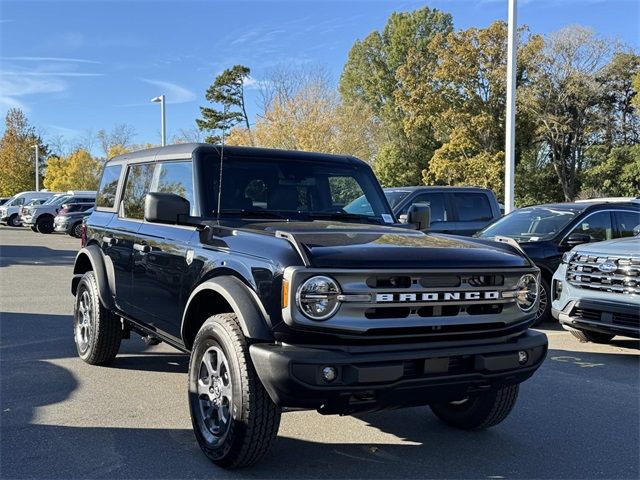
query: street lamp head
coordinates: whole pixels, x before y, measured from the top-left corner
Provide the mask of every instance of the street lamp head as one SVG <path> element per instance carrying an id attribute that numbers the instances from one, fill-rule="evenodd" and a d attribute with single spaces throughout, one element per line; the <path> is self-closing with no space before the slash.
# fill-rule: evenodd
<path id="1" fill-rule="evenodd" d="M 163 98 L 163 96 L 158 96 L 151 99 L 151 102 L 155 103 L 159 103 L 162 102 Z"/>

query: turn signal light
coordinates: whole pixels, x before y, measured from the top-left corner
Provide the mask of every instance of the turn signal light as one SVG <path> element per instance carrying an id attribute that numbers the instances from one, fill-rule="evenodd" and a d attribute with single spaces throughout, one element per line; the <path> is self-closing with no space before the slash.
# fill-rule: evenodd
<path id="1" fill-rule="evenodd" d="M 287 279 L 283 279 L 282 284 L 282 296 L 281 294 L 282 302 L 282 307 L 283 309 L 288 308 L 289 304 L 289 282 Z"/>

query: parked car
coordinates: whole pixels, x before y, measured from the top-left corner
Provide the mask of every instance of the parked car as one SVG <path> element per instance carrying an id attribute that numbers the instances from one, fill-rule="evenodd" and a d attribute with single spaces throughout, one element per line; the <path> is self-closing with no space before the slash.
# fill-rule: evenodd
<path id="1" fill-rule="evenodd" d="M 96 191 L 69 191 L 42 205 L 25 208 L 21 217 L 22 222 L 24 226 L 32 227 L 31 229 L 40 233 L 48 234 L 54 232 L 54 219 L 64 204 L 81 203 L 88 203 L 93 205 L 95 202 Z"/>
<path id="2" fill-rule="evenodd" d="M 533 206 L 519 209 L 505 216 L 478 233 L 478 238 L 489 238 L 497 236 L 513 238 L 540 269 L 542 275 L 539 310 L 534 324 L 536 325 L 550 318 L 551 302 L 551 281 L 554 273 L 560 264 L 563 254 L 578 245 L 593 242 L 597 242 L 634 235 L 634 228 L 640 224 L 640 203 L 632 202 L 594 202 L 562 203 Z"/>
<path id="3" fill-rule="evenodd" d="M 94 205 L 88 204 L 86 209 L 62 209 L 54 219 L 54 230 L 57 232 L 63 232 L 77 238 L 81 238 L 83 219 L 89 216 L 94 210 Z"/>
<path id="4" fill-rule="evenodd" d="M 21 221 L 19 215 L 19 208 L 34 199 L 39 198 L 52 198 L 56 193 L 50 192 L 25 191 L 17 194 L 0 207 L 0 223 L 15 227 L 21 226 Z"/>
<path id="5" fill-rule="evenodd" d="M 470 236 L 486 226 L 501 216 L 500 208 L 494 193 L 489 189 L 474 187 L 458 187 L 418 186 L 416 187 L 396 187 L 383 189 L 384 193 L 396 216 L 402 222 L 406 222 L 408 211 L 412 205 L 421 204 L 429 205 L 431 209 L 431 220 L 429 228 L 429 232 Z M 349 205 L 345 206 L 344 210 L 350 213 L 366 213 L 367 206 L 365 197 L 360 197 Z"/>
<path id="6" fill-rule="evenodd" d="M 277 434 L 282 408 L 316 409 L 325 414 L 346 414 L 397 407 L 429 405 L 436 416 L 451 427 L 480 430 L 504 421 L 517 401 L 518 386 L 542 364 L 548 348 L 546 335 L 528 329 L 537 309 L 539 269 L 513 244 L 425 233 L 398 224 L 369 164 L 352 157 L 241 147 L 219 147 L 214 145 L 184 144 L 141 151 L 114 158 L 105 164 L 95 212 L 87 218 L 82 247 L 76 258 L 70 287 L 75 296 L 74 337 L 78 354 L 87 364 L 106 364 L 116 359 L 121 341 L 133 331 L 189 352 L 188 400 L 195 436 L 204 454 L 219 466 L 231 468 L 249 465 L 264 457 Z M 408 224 L 426 229 L 429 208 L 415 207 L 408 211 Z M 370 206 L 366 214 L 349 213 L 342 207 L 363 194 Z"/>
<path id="7" fill-rule="evenodd" d="M 552 287 L 552 315 L 569 331 L 578 339 L 583 342 L 608 343 L 616 335 L 640 339 L 640 237 L 637 236 L 578 246 L 564 254 L 562 263 L 553 276 Z"/>

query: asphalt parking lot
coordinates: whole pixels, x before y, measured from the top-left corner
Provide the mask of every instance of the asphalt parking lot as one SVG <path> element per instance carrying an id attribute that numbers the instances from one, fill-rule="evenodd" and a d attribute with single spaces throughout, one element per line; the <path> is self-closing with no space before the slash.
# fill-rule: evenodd
<path id="1" fill-rule="evenodd" d="M 122 352 L 111 367 L 91 367 L 77 358 L 72 335 L 72 298 L 69 288 L 73 260 L 80 242 L 67 236 L 37 234 L 25 229 L 0 227 L 0 478 L 468 478 L 636 478 L 640 476 L 639 342 L 619 337 L 609 346 L 582 344 L 554 325 L 545 328 L 550 340 L 549 356 L 540 371 L 521 387 L 519 402 L 509 418 L 496 428 L 483 432 L 461 432 L 444 427 L 425 407 L 348 417 L 322 416 L 314 412 L 284 413 L 278 439 L 268 458 L 253 468 L 231 472 L 218 469 L 201 454 L 191 430 L 186 394 L 187 357 L 164 345 L 147 348 L 138 338 L 123 342 Z"/>

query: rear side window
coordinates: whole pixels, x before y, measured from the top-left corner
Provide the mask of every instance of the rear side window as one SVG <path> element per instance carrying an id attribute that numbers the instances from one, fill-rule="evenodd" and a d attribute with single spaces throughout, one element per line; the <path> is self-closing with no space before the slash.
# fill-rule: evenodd
<path id="1" fill-rule="evenodd" d="M 98 207 L 113 208 L 115 204 L 116 195 L 118 183 L 122 166 L 120 165 L 113 165 L 105 167 L 102 177 L 96 199 L 96 204 Z"/>
<path id="2" fill-rule="evenodd" d="M 134 164 L 129 167 L 122 201 L 123 207 L 123 213 L 125 218 L 138 219 L 142 220 L 144 217 L 144 204 L 146 195 L 150 190 L 155 168 L 155 164 Z"/>
<path id="3" fill-rule="evenodd" d="M 173 193 L 189 201 L 193 213 L 194 203 L 193 194 L 192 163 L 189 161 L 181 161 L 177 162 L 164 162 L 159 164 L 155 173 L 158 181 L 154 182 L 154 186 L 151 191 L 167 193 Z"/>
<path id="4" fill-rule="evenodd" d="M 451 194 L 451 198 L 454 208 L 456 209 L 459 221 L 478 221 L 491 220 L 493 216 L 489 200 L 485 194 L 481 193 L 464 193 L 459 192 Z"/>

